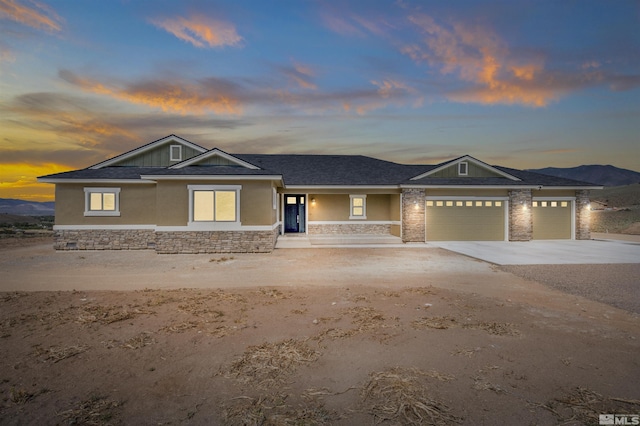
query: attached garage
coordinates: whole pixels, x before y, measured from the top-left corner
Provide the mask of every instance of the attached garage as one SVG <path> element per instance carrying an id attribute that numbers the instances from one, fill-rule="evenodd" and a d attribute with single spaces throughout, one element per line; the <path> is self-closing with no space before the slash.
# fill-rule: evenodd
<path id="1" fill-rule="evenodd" d="M 426 241 L 504 241 L 506 230 L 506 200 L 472 198 L 453 200 L 445 198 L 441 199 L 427 199 L 425 213 L 426 219 Z"/>
<path id="2" fill-rule="evenodd" d="M 572 239 L 572 200 L 533 200 L 532 202 L 532 217 L 533 221 L 532 238 L 537 240 L 556 239 Z"/>

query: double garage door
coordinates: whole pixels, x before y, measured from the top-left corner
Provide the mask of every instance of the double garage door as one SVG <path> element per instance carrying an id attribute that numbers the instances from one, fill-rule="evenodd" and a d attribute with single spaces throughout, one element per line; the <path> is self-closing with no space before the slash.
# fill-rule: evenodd
<path id="1" fill-rule="evenodd" d="M 478 199 L 458 200 L 434 200 L 426 201 L 426 241 L 505 241 L 505 217 L 506 201 L 500 200 L 482 200 Z"/>
<path id="2" fill-rule="evenodd" d="M 506 240 L 508 218 L 506 211 L 508 203 L 504 200 L 483 200 L 479 199 L 457 200 L 439 200 L 435 199 L 426 201 L 426 241 L 502 241 Z M 572 214 L 571 201 L 567 200 L 551 201 L 553 200 L 539 201 L 532 202 L 533 239 L 572 239 Z"/>

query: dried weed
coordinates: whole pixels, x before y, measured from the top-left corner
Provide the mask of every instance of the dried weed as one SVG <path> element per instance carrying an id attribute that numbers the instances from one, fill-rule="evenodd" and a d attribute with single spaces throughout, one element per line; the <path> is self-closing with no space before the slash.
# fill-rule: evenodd
<path id="1" fill-rule="evenodd" d="M 123 403 L 111 400 L 99 396 L 93 396 L 88 399 L 80 403 L 80 406 L 74 409 L 70 409 L 56 414 L 62 418 L 64 423 L 68 424 L 95 425 L 110 425 L 116 412 L 115 412 Z"/>
<path id="2" fill-rule="evenodd" d="M 563 397 L 554 399 L 546 404 L 539 406 L 548 410 L 554 414 L 558 419 L 559 423 L 566 424 L 573 422 L 586 425 L 599 425 L 599 415 L 605 413 L 619 413 L 640 412 L 640 400 L 633 400 L 611 397 L 607 397 L 589 389 L 580 387 L 576 387 L 571 393 Z"/>
<path id="3" fill-rule="evenodd" d="M 452 414 L 449 408 L 442 402 L 430 397 L 427 387 L 422 383 L 421 378 L 428 374 L 416 369 L 393 368 L 384 371 L 370 374 L 370 380 L 362 389 L 361 395 L 366 411 L 374 416 L 376 423 L 388 421 L 394 424 L 413 425 L 450 425 L 456 423 L 460 423 L 462 419 Z"/>
<path id="4" fill-rule="evenodd" d="M 44 356 L 43 361 L 51 361 L 55 363 L 59 362 L 65 359 L 70 358 L 79 354 L 85 352 L 89 349 L 89 346 L 83 345 L 75 345 L 77 346 L 61 347 L 54 346 L 44 349 L 39 346 L 36 347 L 36 356 Z"/>
<path id="5" fill-rule="evenodd" d="M 256 346 L 250 346 L 245 352 L 242 357 L 232 363 L 225 377 L 231 377 L 244 384 L 254 384 L 261 388 L 271 388 L 285 383 L 286 379 L 294 373 L 299 366 L 316 361 L 319 357 L 319 353 L 313 349 L 304 341 L 290 339 L 274 343 L 266 343 Z"/>
<path id="6" fill-rule="evenodd" d="M 446 329 L 457 326 L 458 324 L 456 319 L 452 317 L 448 316 L 440 316 L 436 317 L 424 317 L 418 320 L 411 321 L 411 326 L 415 329 L 423 329 L 427 328 L 438 329 Z"/>
<path id="7" fill-rule="evenodd" d="M 273 426 L 306 425 L 314 426 L 330 424 L 340 418 L 337 414 L 326 409 L 322 404 L 314 403 L 301 407 L 294 408 L 286 403 L 287 395 L 277 395 L 273 396 L 262 396 L 255 398 L 244 396 L 235 398 L 225 406 L 223 413 L 225 425 L 256 425 Z"/>

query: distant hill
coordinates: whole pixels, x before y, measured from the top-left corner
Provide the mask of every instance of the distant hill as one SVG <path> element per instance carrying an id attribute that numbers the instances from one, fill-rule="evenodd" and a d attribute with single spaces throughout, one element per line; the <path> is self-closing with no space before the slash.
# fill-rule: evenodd
<path id="1" fill-rule="evenodd" d="M 640 173 L 635 171 L 615 167 L 611 165 L 583 165 L 578 167 L 568 168 L 559 168 L 549 167 L 541 169 L 530 169 L 529 171 L 558 177 L 567 178 L 609 187 L 612 186 L 621 186 L 640 183 Z"/>
<path id="2" fill-rule="evenodd" d="M 55 202 L 38 202 L 15 199 L 6 199 L 0 198 L 0 214 L 8 214 L 30 216 L 52 216 L 55 212 L 54 208 Z"/>

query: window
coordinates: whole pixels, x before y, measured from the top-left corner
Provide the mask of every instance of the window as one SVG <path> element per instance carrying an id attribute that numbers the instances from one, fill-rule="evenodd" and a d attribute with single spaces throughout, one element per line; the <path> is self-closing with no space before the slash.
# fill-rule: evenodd
<path id="1" fill-rule="evenodd" d="M 189 185 L 190 203 L 190 222 L 216 222 L 239 223 L 239 191 L 242 186 L 234 185 L 211 186 L 201 185 Z"/>
<path id="2" fill-rule="evenodd" d="M 350 219 L 366 219 L 366 195 L 350 195 Z"/>
<path id="3" fill-rule="evenodd" d="M 180 145 L 171 145 L 170 148 L 170 161 L 182 161 L 182 146 Z"/>
<path id="4" fill-rule="evenodd" d="M 85 196 L 85 209 L 84 216 L 120 216 L 119 203 L 119 198 L 120 188 L 99 188 L 84 188 Z"/>
<path id="5" fill-rule="evenodd" d="M 462 176 L 464 176 L 468 175 L 468 163 L 466 162 L 460 162 L 462 163 L 458 163 L 458 174 Z"/>

